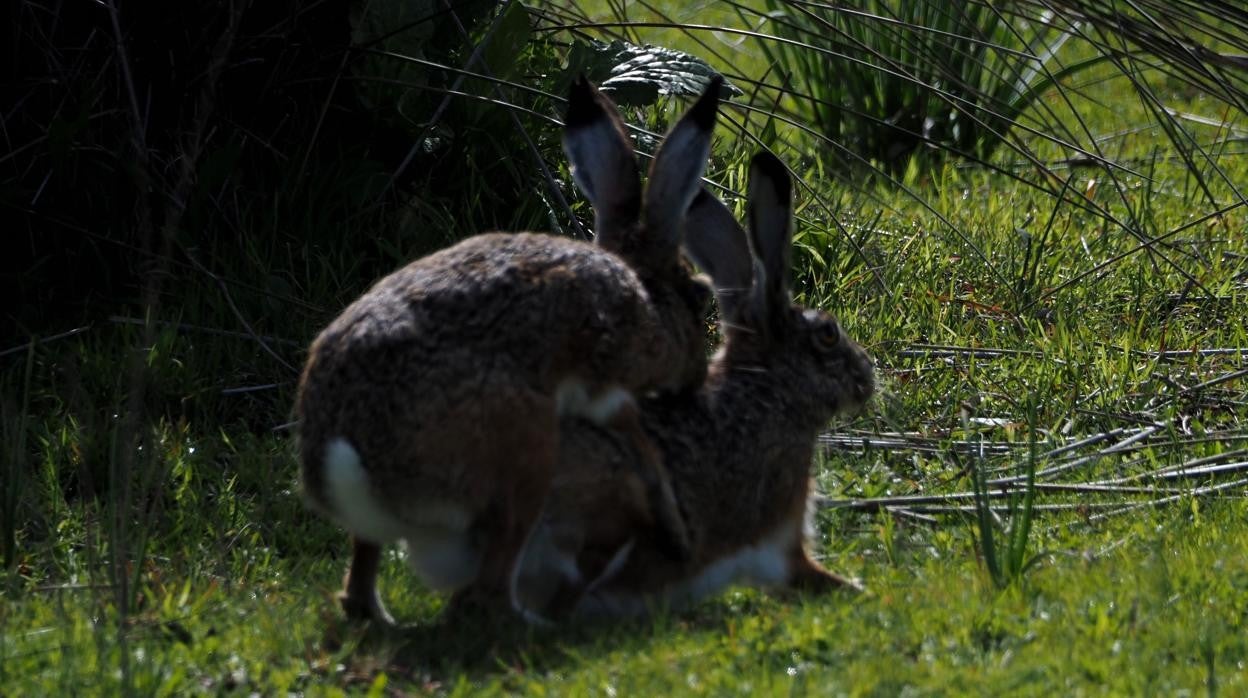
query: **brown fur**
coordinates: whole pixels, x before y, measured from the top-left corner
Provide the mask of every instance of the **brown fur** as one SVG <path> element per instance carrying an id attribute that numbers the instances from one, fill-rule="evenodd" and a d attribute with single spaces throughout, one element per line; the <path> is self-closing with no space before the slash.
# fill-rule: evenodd
<path id="1" fill-rule="evenodd" d="M 685 391 L 698 385 L 706 375 L 704 309 L 710 293 L 679 255 L 683 213 L 700 187 L 717 97 L 710 90 L 674 129 L 683 152 L 656 155 L 651 178 L 682 189 L 658 197 L 672 210 L 656 211 L 641 202 L 634 154 L 612 105 L 586 82 L 576 83 L 565 142 L 579 183 L 586 187 L 595 208 L 610 207 L 615 213 L 600 222 L 598 245 L 539 233 L 483 234 L 416 261 L 382 279 L 332 321 L 313 342 L 296 397 L 302 481 L 309 502 L 328 516 L 341 520 L 326 489 L 324 465 L 327 443 L 342 438 L 358 453 L 373 498 L 391 518 L 408 523 L 420 521 L 422 503 L 454 504 L 468 513 L 482 557 L 478 578 L 466 593 L 485 598 L 506 595 L 517 556 L 536 520 L 557 465 L 557 391 L 566 379 L 581 383 L 592 398 L 619 387 L 637 396 L 650 391 Z M 615 418 L 638 455 L 633 461 L 655 519 L 666 527 L 668 551 L 683 556 L 689 544 L 658 457 L 627 405 Z M 355 552 L 341 601 L 350 614 L 386 619 L 375 593 L 378 546 L 390 541 L 365 540 L 355 530 Z M 631 209 L 631 221 L 617 212 Z"/>
<path id="2" fill-rule="evenodd" d="M 752 289 L 748 298 L 734 297 L 725 318 L 725 346 L 712 362 L 706 386 L 695 394 L 651 399 L 642 403 L 644 427 L 660 450 L 694 544 L 690 561 L 674 561 L 656 548 L 633 486 L 625 486 L 635 474 L 617 464 L 635 455 L 631 445 L 614 434 L 589 428 L 579 420 L 565 419 L 560 447 L 561 471 L 576 469 L 582 476 L 576 481 L 555 480 L 543 518 L 543 526 L 585 531 L 585 537 L 562 551 L 575 557 L 583 580 L 588 581 L 603 573 L 605 550 L 619 551 L 633 539 L 635 546 L 622 570 L 598 582 L 597 595 L 629 595 L 659 601 L 717 561 L 783 532 L 790 532 L 788 586 L 819 591 L 848 583 L 811 560 L 803 531 L 812 485 L 810 471 L 816 434 L 835 413 L 863 405 L 874 390 L 872 361 L 858 345 L 839 332 L 835 320 L 825 313 L 791 305 L 786 282 L 789 209 L 787 188 L 773 183 L 779 174 L 757 161 L 751 175 L 751 205 L 753 226 L 769 225 L 774 229 L 752 230 L 763 273 L 759 279 L 733 278 L 745 273 L 745 264 L 719 265 L 728 271 L 714 278 L 719 289 Z M 580 599 L 552 598 L 545 607 L 553 613 L 576 606 Z M 549 579 L 525 579 L 529 590 L 552 586 Z M 576 595 L 585 588 L 565 583 L 558 593 Z"/>
<path id="3" fill-rule="evenodd" d="M 543 234 L 483 234 L 417 261 L 385 278 L 345 310 L 314 340 L 301 382 L 297 410 L 301 431 L 300 451 L 308 494 L 325 506 L 319 463 L 327 438 L 345 437 L 360 454 L 369 472 L 385 484 L 376 494 L 397 511 L 415 496 L 437 499 L 461 496 L 484 507 L 507 474 L 446 467 L 452 464 L 485 462 L 506 469 L 514 448 L 527 442 L 527 434 L 549 434 L 555 431 L 553 393 L 562 379 L 579 376 L 592 384 L 675 389 L 702 381 L 705 368 L 701 314 L 685 304 L 657 310 L 635 273 L 622 260 L 590 244 Z M 665 330 L 660 315 L 686 319 Z"/>

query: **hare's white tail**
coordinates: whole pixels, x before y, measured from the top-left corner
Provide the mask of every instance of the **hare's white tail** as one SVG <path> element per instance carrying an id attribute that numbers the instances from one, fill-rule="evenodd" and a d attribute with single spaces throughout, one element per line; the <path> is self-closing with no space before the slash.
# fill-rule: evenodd
<path id="1" fill-rule="evenodd" d="M 325 499 L 331 516 L 354 535 L 374 543 L 386 543 L 401 537 L 403 532 L 401 522 L 388 514 L 385 507 L 372 492 L 368 476 L 362 465 L 360 454 L 345 438 L 335 437 L 327 442 L 322 463 Z"/>
<path id="2" fill-rule="evenodd" d="M 378 544 L 401 540 L 407 552 L 408 564 L 427 585 L 436 590 L 453 590 L 468 584 L 476 575 L 480 565 L 481 552 L 471 541 L 471 517 L 466 510 L 453 504 L 413 501 L 409 512 L 401 519 L 391 514 L 389 508 L 374 495 L 359 453 L 344 437 L 330 439 L 325 450 L 323 468 L 325 489 L 331 516 L 356 537 Z"/>

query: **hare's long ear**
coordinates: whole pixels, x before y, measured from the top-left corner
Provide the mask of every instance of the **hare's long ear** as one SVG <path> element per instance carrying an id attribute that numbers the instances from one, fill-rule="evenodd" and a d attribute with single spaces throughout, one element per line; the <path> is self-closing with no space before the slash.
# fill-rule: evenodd
<path id="1" fill-rule="evenodd" d="M 596 239 L 599 245 L 611 249 L 619 248 L 619 238 L 638 221 L 641 202 L 639 171 L 634 150 L 614 104 L 581 75 L 572 83 L 569 93 L 563 138 L 563 146 L 570 163 L 572 178 L 594 207 Z"/>
<path id="2" fill-rule="evenodd" d="M 639 241 L 639 246 L 657 257 L 675 257 L 681 243 L 684 216 L 695 197 L 701 189 L 701 178 L 705 170 L 710 152 L 712 131 L 716 121 L 722 78 L 717 75 L 712 77 L 704 93 L 667 134 L 655 157 L 649 172 L 642 212 L 644 240 Z"/>
<path id="3" fill-rule="evenodd" d="M 742 302 L 749 292 L 753 273 L 751 256 L 745 232 L 723 202 L 703 188 L 695 197 L 685 216 L 684 242 L 686 254 L 693 262 L 710 276 L 723 318 L 735 322 Z"/>
<path id="4" fill-rule="evenodd" d="M 748 196 L 749 239 L 756 262 L 756 269 L 752 294 L 752 304 L 762 325 L 773 328 L 781 327 L 787 320 L 790 303 L 789 284 L 792 225 L 792 186 L 787 168 L 777 157 L 763 150 L 751 160 Z"/>

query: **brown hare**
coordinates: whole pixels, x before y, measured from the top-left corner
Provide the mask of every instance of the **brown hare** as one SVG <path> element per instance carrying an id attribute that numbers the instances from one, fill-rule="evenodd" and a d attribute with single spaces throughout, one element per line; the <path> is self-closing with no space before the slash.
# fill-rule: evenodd
<path id="1" fill-rule="evenodd" d="M 457 592 L 451 604 L 507 599 L 521 613 L 514 594 L 515 564 L 536 521 L 558 463 L 560 417 L 577 415 L 612 431 L 631 445 L 648 502 L 674 556 L 687 556 L 689 542 L 657 451 L 642 430 L 636 400 L 645 393 L 696 389 L 705 377 L 705 313 L 711 291 L 681 257 L 682 232 L 708 158 L 721 81 L 718 77 L 667 135 L 654 160 L 643 197 L 636 156 L 614 106 L 583 77 L 571 87 L 563 140 L 574 178 L 595 209 L 596 244 L 529 232 L 482 234 L 413 262 L 379 281 L 330 323 L 312 343 L 296 401 L 302 486 L 311 505 L 350 532 L 354 551 L 340 598 L 346 614 L 390 623 L 375 586 L 382 544 L 402 542 L 415 573 L 433 589 Z"/>
<path id="2" fill-rule="evenodd" d="M 783 163 L 765 152 L 752 160 L 748 196 L 749 240 L 723 205 L 704 192 L 691 211 L 686 236 L 687 251 L 712 276 L 720 306 L 725 343 L 712 361 L 702 391 L 643 400 L 642 421 L 651 440 L 658 445 L 690 534 L 692 553 L 689 560 L 673 560 L 662 551 L 642 485 L 627 463 L 644 456 L 625 440 L 578 417 L 564 417 L 559 465 L 542 520 L 525 554 L 518 585 L 527 605 L 548 615 L 629 615 L 642 613 L 655 604 L 679 608 L 737 582 L 818 590 L 857 585 L 826 570 L 810 558 L 812 461 L 817 433 L 835 413 L 863 405 L 874 393 L 873 361 L 827 313 L 792 305 L 788 284 L 791 237 L 791 183 Z"/>

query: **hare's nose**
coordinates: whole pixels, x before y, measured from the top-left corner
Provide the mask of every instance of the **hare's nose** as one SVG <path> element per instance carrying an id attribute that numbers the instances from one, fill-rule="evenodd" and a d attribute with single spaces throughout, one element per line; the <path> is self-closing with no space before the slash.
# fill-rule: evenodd
<path id="1" fill-rule="evenodd" d="M 855 400 L 860 405 L 864 404 L 870 400 L 874 393 L 874 387 L 873 382 L 868 382 L 864 383 L 859 383 L 855 385 Z"/>
<path id="2" fill-rule="evenodd" d="M 862 362 L 859 368 L 859 372 L 854 383 L 855 399 L 859 404 L 866 403 L 873 395 L 875 391 L 874 369 L 873 362 L 868 358 Z"/>

